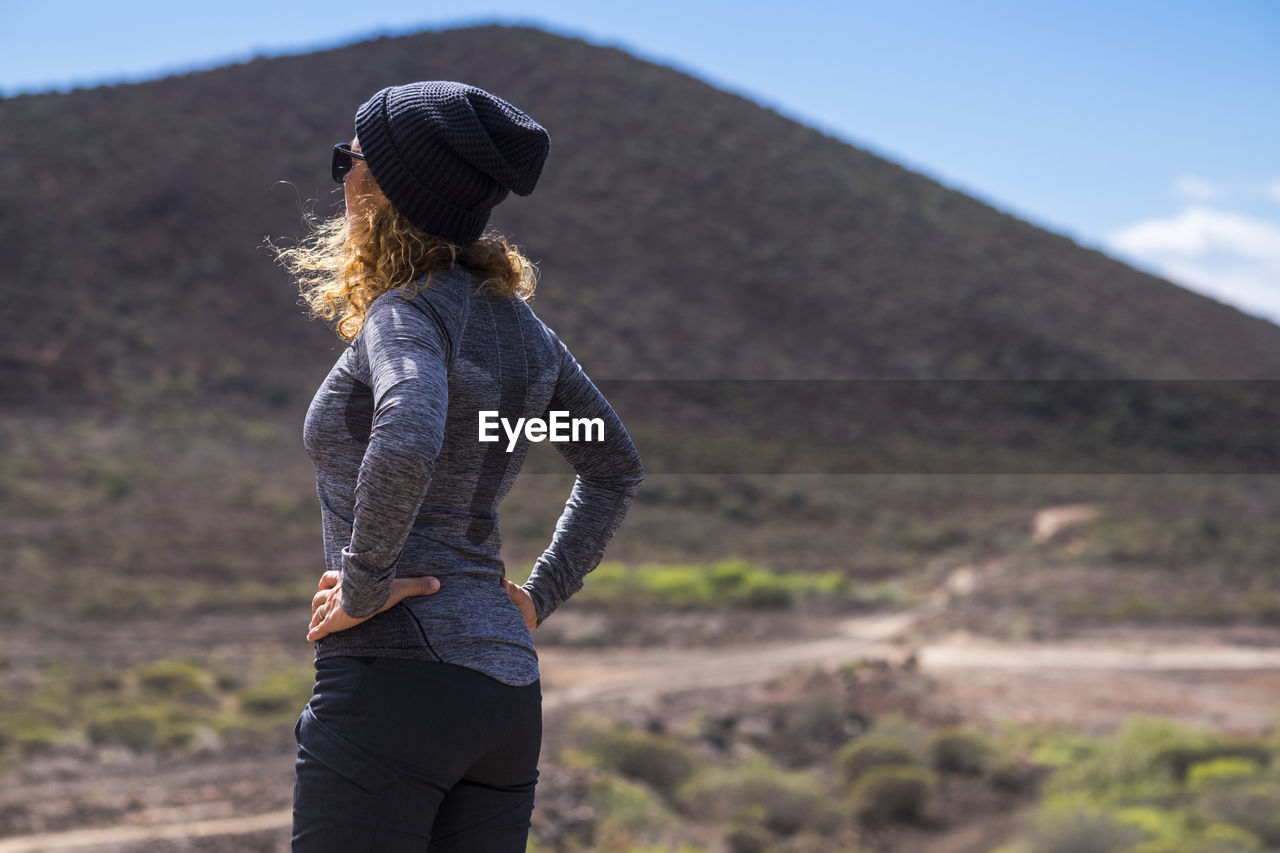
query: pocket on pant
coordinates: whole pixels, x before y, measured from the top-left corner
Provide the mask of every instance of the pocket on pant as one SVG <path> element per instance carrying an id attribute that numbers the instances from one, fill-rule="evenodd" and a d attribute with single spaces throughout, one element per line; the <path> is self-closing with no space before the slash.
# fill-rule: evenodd
<path id="1" fill-rule="evenodd" d="M 372 670 L 372 663 L 377 659 L 373 658 L 347 656 L 336 656 L 317 660 L 315 664 L 316 676 L 311 697 L 308 704 L 313 714 L 336 732 L 341 732 L 346 716 L 357 703 L 361 692 Z"/>
<path id="2" fill-rule="evenodd" d="M 399 775 L 381 761 L 333 730 L 318 719 L 308 705 L 304 710 L 295 728 L 299 749 L 335 772 L 351 780 L 372 794 L 376 794 L 396 780 Z"/>

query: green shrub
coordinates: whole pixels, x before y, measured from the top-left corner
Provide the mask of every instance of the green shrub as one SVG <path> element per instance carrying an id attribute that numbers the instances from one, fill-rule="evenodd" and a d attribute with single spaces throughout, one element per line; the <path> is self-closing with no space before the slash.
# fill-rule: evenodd
<path id="1" fill-rule="evenodd" d="M 738 560 L 725 560 L 706 564 L 644 564 L 636 567 L 604 562 L 594 571 L 588 583 L 578 595 L 583 602 L 614 606 L 653 606 L 687 610 L 736 606 L 759 608 L 787 608 L 804 596 L 847 599 L 851 596 L 848 579 L 841 572 L 807 573 L 779 571 Z"/>
<path id="2" fill-rule="evenodd" d="M 91 675 L 83 680 L 82 688 L 90 691 L 116 693 L 122 691 L 126 685 L 126 679 L 124 674 L 118 670 L 104 669 L 95 669 Z"/>
<path id="3" fill-rule="evenodd" d="M 1251 759 L 1235 757 L 1224 757 L 1198 762 L 1190 766 L 1186 777 L 1187 786 L 1193 790 L 1216 785 L 1235 783 L 1256 775 L 1259 771 L 1259 765 Z"/>
<path id="4" fill-rule="evenodd" d="M 598 830 L 598 834 L 626 836 L 630 847 L 638 841 L 653 841 L 671 824 L 671 814 L 651 789 L 612 775 L 606 775 L 590 782 L 587 788 L 586 802 L 595 814 L 601 817 L 601 826 Z M 613 827 L 603 826 L 606 822 Z"/>
<path id="5" fill-rule="evenodd" d="M 993 746 L 987 738 L 979 733 L 963 729 L 953 728 L 934 733 L 930 738 L 927 749 L 931 766 L 939 772 L 947 773 L 977 775 L 983 773 L 994 751 Z"/>
<path id="6" fill-rule="evenodd" d="M 1254 834 L 1266 844 L 1274 847 L 1280 844 L 1280 782 L 1273 779 L 1221 787 L 1214 787 L 1201 792 L 1196 799 L 1197 811 L 1202 815 L 1217 822 L 1234 825 Z"/>
<path id="7" fill-rule="evenodd" d="M 690 567 L 679 566 L 653 568 L 644 575 L 644 584 L 647 595 L 654 603 L 680 609 L 689 609 L 716 604 L 716 598 L 712 591 L 710 580 L 704 572 L 690 571 Z"/>
<path id="8" fill-rule="evenodd" d="M 62 731 L 50 725 L 34 722 L 33 724 L 17 732 L 15 738 L 16 744 L 25 757 L 45 750 L 67 739 Z"/>
<path id="9" fill-rule="evenodd" d="M 260 683 L 241 692 L 238 697 L 240 706 L 246 712 L 257 715 L 267 715 L 287 712 L 292 713 L 300 712 L 311 694 L 314 678 L 311 668 L 304 667 L 272 673 Z"/>
<path id="10" fill-rule="evenodd" d="M 762 570 L 744 561 L 736 560 L 727 560 L 710 565 L 708 573 L 712 588 L 717 595 L 724 596 L 729 596 L 739 589 L 753 576 L 757 574 Z"/>
<path id="11" fill-rule="evenodd" d="M 136 751 L 142 751 L 156 747 L 159 743 L 161 728 L 165 721 L 163 710 L 147 706 L 110 706 L 99 710 L 88 726 L 87 733 L 93 744 L 124 746 Z"/>
<path id="12" fill-rule="evenodd" d="M 1042 768 L 1027 760 L 1015 757 L 993 758 L 989 763 L 985 772 L 987 781 L 996 788 L 1013 793 L 1021 793 L 1029 791 L 1036 787 L 1043 774 Z"/>
<path id="13" fill-rule="evenodd" d="M 732 599 L 755 608 L 785 608 L 791 606 L 795 597 L 792 589 L 796 584 L 789 584 L 786 578 L 763 574 L 759 574 L 746 580 Z"/>
<path id="14" fill-rule="evenodd" d="M 1148 839 L 1125 851 L 1125 853 L 1258 853 L 1262 850 L 1261 843 L 1255 835 L 1237 827 L 1219 824 L 1210 825 L 1202 831 L 1195 831 L 1184 819 L 1182 828 L 1174 835 L 1166 831 L 1158 837 Z"/>
<path id="15" fill-rule="evenodd" d="M 899 765 L 883 765 L 870 768 L 859 778 L 852 791 L 857 816 L 862 823 L 874 826 L 896 821 L 911 822 L 920 820 L 927 810 L 936 782 L 936 775 L 922 767 Z"/>
<path id="16" fill-rule="evenodd" d="M 1186 728 L 1162 719 L 1132 718 L 1116 734 L 1075 751 L 1078 761 L 1061 765 L 1045 787 L 1049 797 L 1018 850 L 1028 853 L 1073 853 L 1077 851 L 1123 851 L 1127 853 L 1255 853 L 1265 844 L 1280 844 L 1280 782 L 1262 769 L 1271 758 L 1264 744 Z"/>
<path id="17" fill-rule="evenodd" d="M 1155 758 L 1157 762 L 1167 766 L 1177 780 L 1186 780 L 1189 770 L 1194 765 L 1219 759 L 1238 759 L 1248 761 L 1260 767 L 1269 766 L 1271 757 L 1270 751 L 1261 744 L 1209 734 L 1196 734 L 1186 743 L 1174 744 L 1160 751 Z"/>
<path id="18" fill-rule="evenodd" d="M 900 735 L 873 730 L 850 741 L 837 752 L 835 759 L 836 765 L 841 775 L 847 782 L 855 783 L 863 776 L 875 768 L 899 765 L 911 766 L 920 764 L 919 756 L 911 743 Z"/>
<path id="19" fill-rule="evenodd" d="M 162 747 L 173 748 L 185 747 L 192 743 L 197 733 L 204 729 L 212 733 L 214 718 L 212 714 L 196 712 L 186 709 L 170 710 L 161 720 L 157 733 L 157 741 Z"/>
<path id="20" fill-rule="evenodd" d="M 1262 842 L 1257 836 L 1240 827 L 1222 824 L 1211 824 L 1204 831 L 1193 853 L 1254 853 L 1262 850 Z"/>
<path id="21" fill-rule="evenodd" d="M 602 765 L 623 775 L 646 783 L 664 795 L 670 795 L 676 787 L 690 777 L 696 767 L 692 749 L 668 737 L 640 730 L 615 730 L 603 734 L 587 749 Z"/>
<path id="22" fill-rule="evenodd" d="M 1076 765 L 1091 759 L 1103 751 L 1104 745 L 1101 740 L 1074 733 L 1066 733 L 1037 744 L 1032 752 L 1031 759 L 1035 765 L 1053 768 L 1058 768 Z"/>
<path id="23" fill-rule="evenodd" d="M 709 769 L 692 778 L 680 791 L 680 800 L 687 813 L 733 821 L 739 827 L 762 826 L 775 834 L 787 836 L 806 828 L 823 835 L 839 829 L 841 818 L 838 809 L 828 800 L 825 786 L 811 774 L 783 770 L 761 755 L 736 767 Z"/>
<path id="24" fill-rule="evenodd" d="M 1137 827 L 1145 832 L 1146 838 L 1138 847 L 1168 847 L 1187 844 L 1195 833 L 1190 816 L 1181 810 L 1144 807 L 1118 808 L 1114 813 L 1116 818 L 1120 821 Z"/>
<path id="25" fill-rule="evenodd" d="M 734 824 L 725 836 L 725 841 L 730 853 L 766 853 L 773 848 L 773 840 L 771 834 L 764 827 L 751 824 Z"/>
<path id="26" fill-rule="evenodd" d="M 239 673 L 219 668 L 213 672 L 213 677 L 215 688 L 220 691 L 234 691 L 245 687 L 243 676 Z"/>
<path id="27" fill-rule="evenodd" d="M 205 702 L 214 698 L 209 689 L 211 678 L 202 668 L 190 662 L 174 660 L 161 660 L 144 665 L 136 670 L 139 686 L 153 695 L 183 701 Z"/>
<path id="28" fill-rule="evenodd" d="M 0 714 L 0 750 L 13 745 L 24 755 L 29 755 L 55 744 L 64 737 L 60 729 L 48 723 L 46 719 L 38 715 L 19 711 Z"/>
<path id="29" fill-rule="evenodd" d="M 1049 794 L 1085 792 L 1119 802 L 1141 798 L 1149 805 L 1159 805 L 1164 801 L 1181 796 L 1181 785 L 1189 767 L 1200 761 L 1239 755 L 1255 756 L 1266 752 L 1260 746 L 1240 741 L 1230 741 L 1212 733 L 1184 728 L 1166 720 L 1146 717 L 1133 717 L 1116 734 L 1101 743 L 1085 757 L 1059 768 L 1049 780 L 1046 789 Z"/>
<path id="30" fill-rule="evenodd" d="M 1125 853 L 1146 838 L 1144 830 L 1134 824 L 1122 822 L 1110 813 L 1097 809 L 1085 808 L 1048 809 L 1037 815 L 1028 834 L 1028 849 L 1034 853 Z"/>

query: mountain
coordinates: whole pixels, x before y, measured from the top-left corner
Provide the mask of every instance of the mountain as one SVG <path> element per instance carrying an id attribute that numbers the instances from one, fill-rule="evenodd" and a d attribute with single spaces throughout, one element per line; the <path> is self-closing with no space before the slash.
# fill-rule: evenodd
<path id="1" fill-rule="evenodd" d="M 534 305 L 616 404 L 651 475 L 608 557 L 633 563 L 742 558 L 782 571 L 839 570 L 855 582 L 933 585 L 943 570 L 1012 555 L 1001 589 L 1021 608 L 974 624 L 1048 612 L 1068 620 L 1139 612 L 1274 619 L 1280 601 L 1273 477 L 814 477 L 812 473 L 1280 472 L 1275 384 L 1203 381 L 1280 376 L 1280 327 L 1126 266 L 733 94 L 619 51 L 523 27 L 486 26 L 381 39 L 306 55 L 262 60 L 145 83 L 0 99 L 0 318 L 0 539 L 16 543 L 3 567 L 18 596 L 0 597 L 0 614 L 175 618 L 210 607 L 299 606 L 314 588 L 319 556 L 313 472 L 299 441 L 306 404 L 341 348 L 324 324 L 306 320 L 292 283 L 262 244 L 304 234 L 303 213 L 334 214 L 341 198 L 327 176 L 331 144 L 351 137 L 354 108 L 382 86 L 438 77 L 472 82 L 516 103 L 549 128 L 553 149 L 536 193 L 500 205 L 493 222 L 523 245 L 543 271 Z M 503 506 L 504 558 L 518 578 L 545 548 L 573 478 L 547 445 L 536 445 L 527 470 Z M 1059 548 L 1025 543 L 1037 507 L 1103 503 L 1104 522 Z M 1076 571 L 1093 571 L 1082 599 Z"/>
<path id="2" fill-rule="evenodd" d="M 493 219 L 540 263 L 543 278 L 533 304 L 598 377 L 689 379 L 866 378 L 1265 378 L 1280 374 L 1280 327 L 1132 268 L 693 77 L 613 49 L 524 27 L 485 26 L 374 40 L 305 55 L 265 59 L 143 83 L 0 100 L 0 146 L 12 155 L 0 159 L 0 257 L 7 331 L 0 349 L 3 397 L 37 409 L 62 403 L 158 400 L 186 395 L 296 400 L 308 395 L 336 354 L 336 341 L 320 323 L 305 321 L 290 282 L 261 243 L 300 236 L 303 208 L 332 214 L 338 199 L 326 175 L 331 143 L 351 137 L 354 108 L 382 85 L 437 78 L 466 80 L 516 103 L 550 129 L 553 150 L 536 193 L 504 202 Z"/>

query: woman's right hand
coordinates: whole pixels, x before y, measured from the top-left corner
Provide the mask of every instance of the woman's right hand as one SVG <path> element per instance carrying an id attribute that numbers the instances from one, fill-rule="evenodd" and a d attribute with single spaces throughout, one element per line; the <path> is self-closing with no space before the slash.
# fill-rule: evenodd
<path id="1" fill-rule="evenodd" d="M 319 589 L 312 602 L 312 615 L 307 637 L 308 641 L 314 642 L 329 634 L 353 627 L 373 617 L 354 618 L 348 615 L 342 608 L 341 589 L 341 574 L 337 571 L 325 571 L 318 585 Z M 377 613 L 381 613 L 391 608 L 407 597 L 433 594 L 439 590 L 439 581 L 433 576 L 393 579 L 387 600 Z"/>

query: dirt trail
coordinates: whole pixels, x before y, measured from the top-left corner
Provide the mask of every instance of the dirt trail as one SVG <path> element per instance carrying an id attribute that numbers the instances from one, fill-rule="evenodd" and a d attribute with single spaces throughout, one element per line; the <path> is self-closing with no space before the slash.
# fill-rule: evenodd
<path id="1" fill-rule="evenodd" d="M 85 850 L 103 847 L 145 843 L 166 840 L 192 839 L 222 836 L 238 836 L 263 831 L 276 830 L 290 826 L 291 813 L 288 809 L 253 816 L 191 821 L 164 825 L 97 828 L 0 840 L 0 853 L 42 853 L 46 851 Z"/>
<path id="2" fill-rule="evenodd" d="M 553 711 L 568 706 L 608 700 L 649 701 L 667 693 L 750 684 L 764 681 L 799 667 L 835 666 L 869 657 L 903 657 L 903 649 L 892 640 L 910 630 L 916 616 L 913 612 L 854 618 L 836 623 L 829 637 L 717 648 L 607 649 L 603 650 L 551 648 L 538 651 L 544 676 L 544 710 Z"/>
<path id="3" fill-rule="evenodd" d="M 1133 714 L 1158 714 L 1189 724 L 1255 734 L 1269 730 L 1280 721 L 1280 630 L 1253 631 L 1244 637 L 1226 631 L 1128 628 L 1102 631 L 1053 642 L 1002 642 L 959 634 L 923 643 L 913 642 L 913 625 L 933 610 L 929 606 L 916 611 L 840 621 L 826 638 L 724 648 L 583 650 L 551 649 L 542 652 L 547 709 L 609 701 L 657 703 L 663 695 L 693 690 L 763 682 L 801 667 L 833 668 L 858 660 L 881 659 L 898 664 L 910 662 L 935 681 L 937 697 L 952 704 L 965 720 L 1061 723 L 1093 730 L 1109 729 Z"/>
<path id="4" fill-rule="evenodd" d="M 551 648 L 540 651 L 544 678 L 544 708 L 552 715 L 578 706 L 622 702 L 653 703 L 672 693 L 763 682 L 801 667 L 831 668 L 872 657 L 913 665 L 936 681 L 938 696 L 953 704 L 966 719 L 1042 721 L 1105 728 L 1134 713 L 1159 713 L 1187 722 L 1257 733 L 1275 725 L 1280 684 L 1280 631 L 1252 635 L 1245 646 L 1222 634 L 1128 629 L 1050 643 L 1006 643 L 955 636 L 917 645 L 912 642 L 912 628 L 931 609 L 834 621 L 828 637 L 725 648 L 629 649 L 600 650 Z M 0 853 L 108 849 L 157 840 L 240 835 L 289 827 L 289 811 L 279 810 L 259 815 L 82 830 L 0 839 Z"/>

